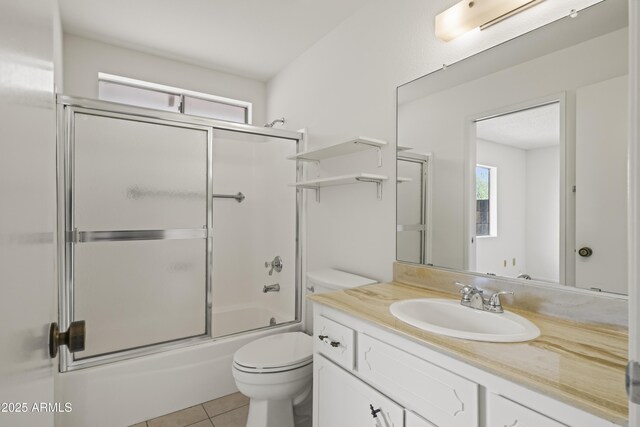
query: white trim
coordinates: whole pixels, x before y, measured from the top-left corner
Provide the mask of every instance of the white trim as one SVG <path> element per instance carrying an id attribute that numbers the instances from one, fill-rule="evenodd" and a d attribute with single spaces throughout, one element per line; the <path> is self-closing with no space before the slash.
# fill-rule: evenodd
<path id="1" fill-rule="evenodd" d="M 98 81 L 106 81 L 136 87 L 148 89 L 180 95 L 185 95 L 197 98 L 245 108 L 247 109 L 247 124 L 252 124 L 252 103 L 245 101 L 194 91 L 184 89 L 126 77 L 100 72 L 98 72 Z"/>
<path id="2" fill-rule="evenodd" d="M 640 43 L 638 39 L 640 35 L 640 6 L 637 0 L 629 0 L 629 114 L 628 169 L 628 261 L 629 301 L 629 359 L 637 361 L 640 359 L 640 291 L 638 266 L 640 253 L 639 243 L 640 239 L 640 230 L 637 223 L 640 218 L 640 212 L 638 204 L 640 200 L 640 177 L 638 173 L 638 167 L 640 163 L 640 151 L 637 144 L 640 140 L 640 61 Z M 640 405 L 629 403 L 629 426 L 640 425 Z"/>

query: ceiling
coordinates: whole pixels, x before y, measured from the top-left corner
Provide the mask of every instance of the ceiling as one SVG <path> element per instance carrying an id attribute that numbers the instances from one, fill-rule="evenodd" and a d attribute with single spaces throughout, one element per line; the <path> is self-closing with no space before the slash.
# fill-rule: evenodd
<path id="1" fill-rule="evenodd" d="M 64 32 L 116 45 L 135 49 L 218 70 L 266 81 L 352 14 L 369 0 L 124 0 L 59 0 Z"/>
<path id="2" fill-rule="evenodd" d="M 560 117 L 559 102 L 497 116 L 477 122 L 476 127 L 476 134 L 477 138 L 525 150 L 529 150 L 559 145 L 560 131 Z"/>

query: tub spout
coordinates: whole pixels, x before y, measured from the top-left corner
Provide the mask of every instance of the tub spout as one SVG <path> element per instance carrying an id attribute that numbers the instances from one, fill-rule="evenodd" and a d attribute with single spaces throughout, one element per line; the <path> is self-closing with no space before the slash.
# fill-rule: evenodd
<path id="1" fill-rule="evenodd" d="M 280 285 L 276 283 L 277 284 L 269 285 L 265 285 L 263 288 L 263 293 L 272 292 L 279 292 L 280 290 Z"/>

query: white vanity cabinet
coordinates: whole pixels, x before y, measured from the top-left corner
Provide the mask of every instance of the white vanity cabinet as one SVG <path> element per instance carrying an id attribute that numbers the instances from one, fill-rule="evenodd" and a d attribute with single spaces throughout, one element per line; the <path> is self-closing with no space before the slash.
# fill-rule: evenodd
<path id="1" fill-rule="evenodd" d="M 438 426 L 457 427 L 478 427 L 478 385 L 464 378 L 362 333 L 358 335 L 357 367 L 358 373 L 364 380 L 398 400 Z"/>
<path id="2" fill-rule="evenodd" d="M 615 427 L 613 423 L 443 354 L 403 335 L 324 305 L 314 307 L 314 350 L 313 427 L 583 427 Z M 372 410 L 379 416 L 374 419 Z"/>
<path id="3" fill-rule="evenodd" d="M 434 427 L 438 426 L 455 427 L 478 427 L 478 386 L 474 383 L 376 339 L 364 333 L 359 333 L 350 328 L 323 316 L 317 316 L 314 320 L 314 427 L 362 427 L 366 426 L 383 427 Z M 417 413 L 407 412 L 405 420 L 405 406 Z"/>
<path id="4" fill-rule="evenodd" d="M 314 355 L 314 407 L 321 409 L 314 412 L 314 427 L 404 427 L 404 411 L 402 407 L 384 395 L 333 363 L 321 355 Z"/>

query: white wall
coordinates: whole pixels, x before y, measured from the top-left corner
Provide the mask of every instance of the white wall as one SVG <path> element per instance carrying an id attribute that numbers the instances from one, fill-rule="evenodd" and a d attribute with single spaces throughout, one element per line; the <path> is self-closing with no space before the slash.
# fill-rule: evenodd
<path id="1" fill-rule="evenodd" d="M 312 147 L 326 145 L 344 138 L 362 134 L 391 141 L 392 146 L 384 150 L 384 165 L 379 172 L 392 176 L 394 172 L 395 110 L 395 89 L 399 85 L 441 67 L 442 63 L 451 63 L 565 15 L 573 8 L 580 9 L 596 0 L 573 0 L 558 2 L 545 2 L 482 33 L 475 32 L 448 43 L 435 40 L 433 24 L 435 15 L 454 4 L 456 0 L 406 0 L 399 2 L 372 0 L 294 61 L 268 83 L 268 116 L 286 115 L 290 129 L 308 128 Z M 321 203 L 308 202 L 308 269 L 331 266 L 338 267 L 382 280 L 390 280 L 392 273 L 392 262 L 395 258 L 394 185 L 392 180 L 384 186 L 384 200 L 379 202 L 375 199 L 374 189 L 361 185 L 330 189 L 323 192 Z M 326 172 L 337 172 L 372 170 L 373 160 L 365 155 L 351 158 L 332 168 L 326 167 Z"/>
<path id="2" fill-rule="evenodd" d="M 209 69 L 177 61 L 68 34 L 64 34 L 64 93 L 68 95 L 98 99 L 98 73 L 103 72 L 151 82 L 246 101 L 253 103 L 253 124 L 262 125 L 265 121 L 265 101 L 266 87 L 264 82 Z"/>
<path id="3" fill-rule="evenodd" d="M 559 257 L 560 253 L 559 235 L 560 231 L 560 159 L 559 146 L 527 150 L 526 161 L 526 267 L 519 272 L 529 274 L 533 279 L 558 282 L 560 271 Z"/>
<path id="4" fill-rule="evenodd" d="M 483 273 L 491 273 L 503 276 L 515 277 L 519 274 L 526 271 L 526 256 L 525 237 L 526 219 L 527 213 L 525 208 L 527 197 L 525 190 L 527 177 L 527 151 L 505 145 L 483 140 L 477 140 L 477 150 L 476 159 L 478 164 L 495 167 L 497 171 L 497 236 L 476 237 L 476 271 Z M 517 261 L 513 266 L 513 259 Z"/>

